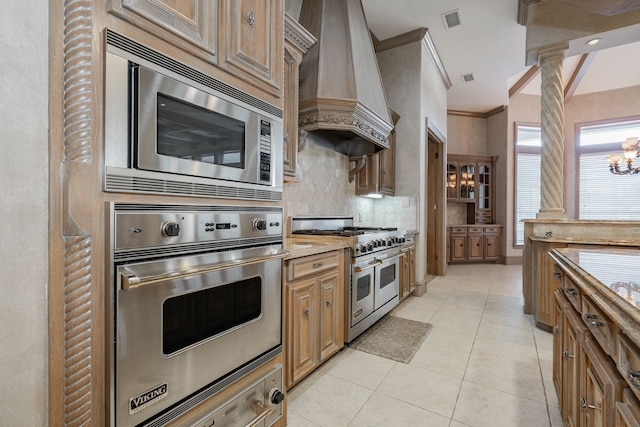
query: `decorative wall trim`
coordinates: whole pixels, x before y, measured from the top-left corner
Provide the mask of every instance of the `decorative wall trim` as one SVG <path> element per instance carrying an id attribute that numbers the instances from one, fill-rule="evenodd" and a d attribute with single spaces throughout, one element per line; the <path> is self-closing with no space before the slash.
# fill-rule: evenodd
<path id="1" fill-rule="evenodd" d="M 503 105 L 483 113 L 463 111 L 459 110 L 447 110 L 447 115 L 464 117 L 485 119 L 492 116 L 500 113 L 506 110 L 507 106 Z"/>
<path id="2" fill-rule="evenodd" d="M 49 420 L 52 425 L 78 426 L 83 425 L 101 425 L 104 421 L 96 418 L 100 411 L 101 402 L 96 401 L 96 393 L 100 393 L 96 384 L 96 367 L 93 341 L 95 333 L 94 328 L 92 250 L 91 221 L 84 210 L 87 192 L 86 172 L 91 169 L 93 158 L 93 108 L 94 96 L 92 59 L 93 39 L 93 5 L 91 0 L 63 0 L 64 7 L 63 38 L 63 61 L 56 63 L 56 68 L 60 65 L 63 84 L 61 95 L 62 112 L 52 115 L 54 121 L 62 119 L 62 147 L 56 145 L 56 138 L 52 139 L 53 150 L 61 150 L 58 164 L 52 164 L 52 180 L 63 178 L 60 186 L 49 197 L 63 197 L 60 211 L 51 212 L 52 226 L 51 236 L 60 241 L 61 249 L 51 255 L 53 264 L 64 265 L 63 277 L 55 276 L 50 285 L 50 302 L 56 305 L 55 309 L 50 309 L 52 326 L 56 331 L 50 338 L 52 346 L 59 349 L 61 353 L 54 353 L 50 360 L 51 370 L 56 371 L 49 391 L 62 386 L 62 395 L 49 402 L 61 402 L 64 406 L 55 413 L 61 417 Z M 58 108 L 55 97 L 52 101 L 52 108 Z M 52 72 L 52 79 L 61 74 Z"/>
<path id="3" fill-rule="evenodd" d="M 435 46 L 429 32 L 427 31 L 424 36 L 422 40 L 423 45 L 427 51 L 434 64 L 440 75 L 447 90 L 452 87 L 452 82 L 451 82 L 442 62 L 438 54 Z"/>
<path id="4" fill-rule="evenodd" d="M 92 281 L 91 261 L 92 255 L 92 240 L 88 237 L 65 237 L 64 289 L 64 425 L 91 425 L 92 400 L 91 398 L 93 385 L 92 380 L 92 307 L 91 303 L 92 293 L 91 289 Z"/>
<path id="5" fill-rule="evenodd" d="M 72 161 L 91 161 L 92 106 L 92 16 L 92 2 L 88 0 L 66 0 L 64 8 L 65 17 L 64 40 L 64 148 L 65 160 Z"/>

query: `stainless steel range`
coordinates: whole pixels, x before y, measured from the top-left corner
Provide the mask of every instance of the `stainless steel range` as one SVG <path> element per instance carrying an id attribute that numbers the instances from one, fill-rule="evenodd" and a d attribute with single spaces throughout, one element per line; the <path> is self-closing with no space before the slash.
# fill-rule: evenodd
<path id="1" fill-rule="evenodd" d="M 346 341 L 351 342 L 399 303 L 400 248 L 405 241 L 405 231 L 394 228 L 364 227 L 353 226 L 353 217 L 337 217 L 291 217 L 291 234 L 297 237 L 344 239 L 349 242 L 351 255 L 351 276 L 348 301 L 345 305 L 347 312 L 344 319 L 348 319 L 345 333 Z"/>

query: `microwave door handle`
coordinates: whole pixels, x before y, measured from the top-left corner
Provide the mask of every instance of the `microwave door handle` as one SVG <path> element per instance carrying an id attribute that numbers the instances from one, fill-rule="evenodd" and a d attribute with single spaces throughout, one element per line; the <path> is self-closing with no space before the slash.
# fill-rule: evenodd
<path id="1" fill-rule="evenodd" d="M 185 269 L 166 272 L 159 274 L 144 276 L 139 276 L 124 267 L 119 270 L 120 286 L 122 290 L 129 290 L 163 281 L 197 275 L 229 268 L 259 263 L 275 259 L 281 259 L 287 256 L 287 252 L 283 251 L 278 253 L 257 257 L 253 257 L 246 259 L 236 259 L 232 261 L 204 265 Z"/>

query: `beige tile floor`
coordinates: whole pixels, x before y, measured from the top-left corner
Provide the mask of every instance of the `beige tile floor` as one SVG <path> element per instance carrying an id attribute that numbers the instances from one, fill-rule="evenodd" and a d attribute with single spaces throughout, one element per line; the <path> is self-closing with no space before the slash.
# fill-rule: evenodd
<path id="1" fill-rule="evenodd" d="M 435 427 L 518 427 L 558 427 L 562 424 L 551 376 L 552 364 L 552 335 L 534 327 L 531 316 L 522 314 L 521 266 L 476 265 L 450 265 L 446 276 L 437 277 L 428 284 L 427 293 L 421 297 L 410 297 L 392 311 L 390 315 L 431 323 L 434 327 L 409 364 L 392 361 L 347 347 L 291 390 L 288 399 L 288 427 L 364 427 L 381 426 L 404 427 L 424 426 Z"/>

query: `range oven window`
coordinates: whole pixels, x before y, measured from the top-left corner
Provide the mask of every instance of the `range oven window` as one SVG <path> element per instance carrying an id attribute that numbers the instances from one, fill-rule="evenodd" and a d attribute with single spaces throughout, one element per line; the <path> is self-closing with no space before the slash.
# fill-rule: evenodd
<path id="1" fill-rule="evenodd" d="M 357 295 L 356 301 L 360 301 L 370 295 L 371 286 L 370 285 L 372 277 L 371 275 L 366 275 L 357 279 L 356 286 L 357 286 L 356 297 Z"/>
<path id="2" fill-rule="evenodd" d="M 187 103 L 162 94 L 157 93 L 157 153 L 166 156 L 241 169 L 245 169 L 245 122 L 214 112 L 211 110 Z"/>
<path id="3" fill-rule="evenodd" d="M 396 276 L 396 265 L 395 263 L 388 266 L 382 268 L 380 272 L 380 287 L 381 289 L 395 282 Z"/>
<path id="4" fill-rule="evenodd" d="M 162 311 L 162 318 L 163 354 L 169 355 L 214 336 L 249 322 L 260 317 L 262 312 L 262 278 L 257 276 L 248 279 L 224 285 L 185 294 L 170 298 L 164 301 Z"/>

